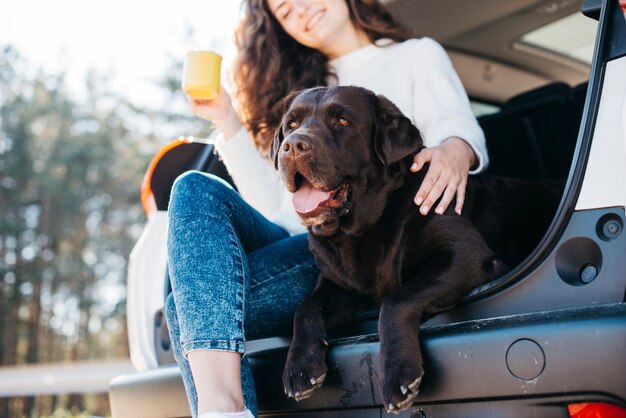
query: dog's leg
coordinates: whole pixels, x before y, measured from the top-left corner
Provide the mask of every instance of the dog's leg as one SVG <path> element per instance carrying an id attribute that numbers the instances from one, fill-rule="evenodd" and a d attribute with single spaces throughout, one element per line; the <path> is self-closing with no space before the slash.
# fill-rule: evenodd
<path id="1" fill-rule="evenodd" d="M 419 340 L 419 326 L 427 319 L 454 306 L 475 287 L 496 277 L 502 271 L 500 263 L 484 243 L 482 248 L 475 248 L 471 256 L 453 251 L 443 251 L 438 255 L 431 254 L 426 268 L 395 291 L 382 305 L 379 320 L 380 351 L 379 356 L 379 375 L 384 405 L 388 412 L 397 413 L 410 407 L 417 394 L 424 372 Z"/>
<path id="2" fill-rule="evenodd" d="M 328 348 L 326 329 L 350 322 L 358 311 L 367 306 L 367 300 L 362 296 L 337 286 L 324 278 L 320 277 L 317 287 L 311 295 L 303 300 L 296 310 L 294 321 L 294 330 L 292 343 L 289 350 L 283 374 L 283 382 L 286 394 L 298 401 L 309 397 L 313 391 L 321 386 L 327 374 L 326 355 Z"/>

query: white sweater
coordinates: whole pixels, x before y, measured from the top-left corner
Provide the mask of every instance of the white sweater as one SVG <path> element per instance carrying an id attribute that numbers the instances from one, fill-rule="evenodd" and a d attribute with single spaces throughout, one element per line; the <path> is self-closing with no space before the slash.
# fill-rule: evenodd
<path id="1" fill-rule="evenodd" d="M 471 110 L 467 95 L 444 49 L 435 41 L 429 38 L 422 38 L 396 43 L 386 40 L 380 41 L 375 45 L 369 45 L 330 61 L 330 65 L 337 77 L 337 85 L 355 85 L 367 88 L 390 99 L 420 130 L 426 146 L 434 146 L 455 135 L 470 143 L 478 159 L 478 164 L 472 174 L 484 170 L 488 163 L 488 159 L 484 135 Z M 262 157 L 247 132 L 243 129 L 227 141 L 220 134 L 216 139 L 216 147 L 229 170 L 243 198 L 270 220 L 282 226 L 292 234 L 306 232 L 291 204 L 291 195 L 283 185 L 272 162 Z"/>

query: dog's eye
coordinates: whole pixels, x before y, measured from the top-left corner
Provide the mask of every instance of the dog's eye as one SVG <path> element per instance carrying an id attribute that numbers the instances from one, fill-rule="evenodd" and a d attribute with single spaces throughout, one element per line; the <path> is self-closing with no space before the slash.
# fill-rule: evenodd
<path id="1" fill-rule="evenodd" d="M 298 125 L 296 121 L 292 121 L 288 123 L 288 127 L 291 129 L 295 129 L 297 126 Z"/>
<path id="2" fill-rule="evenodd" d="M 337 122 L 338 125 L 344 127 L 349 126 L 350 124 L 348 120 L 342 117 L 338 119 Z"/>

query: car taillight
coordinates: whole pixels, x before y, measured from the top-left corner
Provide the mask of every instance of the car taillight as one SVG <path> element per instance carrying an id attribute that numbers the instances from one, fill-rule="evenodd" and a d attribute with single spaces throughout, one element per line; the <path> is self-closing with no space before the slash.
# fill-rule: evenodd
<path id="1" fill-rule="evenodd" d="M 568 405 L 568 410 L 570 418 L 626 418 L 626 409 L 613 404 L 605 403 L 577 403 Z"/>

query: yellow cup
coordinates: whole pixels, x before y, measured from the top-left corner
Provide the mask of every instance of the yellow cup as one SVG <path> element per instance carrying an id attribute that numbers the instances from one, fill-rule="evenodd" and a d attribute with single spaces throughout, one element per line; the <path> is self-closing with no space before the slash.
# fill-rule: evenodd
<path id="1" fill-rule="evenodd" d="M 218 95 L 220 87 L 220 69 L 222 57 L 218 54 L 212 51 L 194 50 L 187 53 L 185 57 L 184 64 L 182 82 L 182 88 L 185 93 L 197 99 L 212 100 Z"/>

